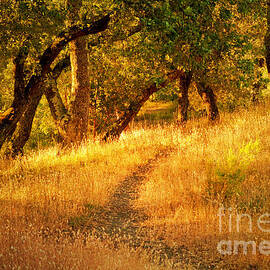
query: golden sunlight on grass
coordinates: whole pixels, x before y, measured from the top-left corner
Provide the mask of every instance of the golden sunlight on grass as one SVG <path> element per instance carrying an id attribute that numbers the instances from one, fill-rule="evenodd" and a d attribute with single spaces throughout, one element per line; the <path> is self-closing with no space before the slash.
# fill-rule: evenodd
<path id="1" fill-rule="evenodd" d="M 54 269 L 102 269 L 106 270 L 117 269 L 122 270 L 133 269 L 140 270 L 144 269 L 153 270 L 164 269 L 149 263 L 146 256 L 144 257 L 135 252 L 128 251 L 121 246 L 117 251 L 113 251 L 110 247 L 90 237 L 86 238 L 82 235 L 78 233 L 73 235 L 72 239 L 59 234 L 57 239 L 53 238 L 44 238 L 36 228 L 30 225 L 27 229 L 23 230 L 19 227 L 6 224 L 0 236 L 1 245 L 0 250 L 0 261 L 1 269 L 39 269 L 43 270 Z"/>
<path id="2" fill-rule="evenodd" d="M 104 206 L 120 182 L 140 165 L 145 164 L 164 148 L 171 154 L 157 163 L 139 188 L 139 196 L 133 206 L 142 209 L 150 217 L 144 223 L 157 237 L 161 235 L 169 245 L 183 245 L 195 254 L 199 252 L 202 260 L 220 262 L 220 256 L 217 252 L 217 242 L 221 239 L 229 239 L 234 236 L 228 230 L 228 226 L 224 225 L 224 230 L 220 235 L 217 212 L 221 204 L 227 207 L 235 207 L 242 213 L 249 213 L 254 219 L 269 209 L 270 195 L 270 117 L 266 106 L 261 105 L 250 111 L 241 111 L 237 113 L 222 115 L 222 120 L 214 125 L 210 125 L 204 121 L 190 121 L 185 128 L 180 129 L 172 125 L 147 128 L 135 128 L 122 135 L 119 141 L 106 144 L 90 142 L 78 149 L 62 153 L 57 147 L 38 151 L 13 161 L 0 160 L 0 196 L 1 218 L 0 231 L 1 235 L 0 262 L 4 269 L 43 269 L 162 269 L 147 263 L 147 256 L 129 251 L 125 246 L 113 251 L 105 244 L 90 237 L 86 238 L 78 231 L 70 238 L 61 234 L 65 231 L 72 232 L 68 224 L 71 217 L 78 217 L 86 213 L 88 208 Z M 265 265 L 269 263 L 266 256 L 241 256 L 228 258 L 227 262 L 232 262 Z M 252 234 L 240 233 L 235 236 L 245 239 L 253 238 L 261 239 L 266 235 L 255 229 Z M 48 237 L 44 237 L 45 230 L 50 232 Z M 185 269 L 193 269 L 188 264 Z"/>
<path id="3" fill-rule="evenodd" d="M 78 214 L 78 210 L 82 208 L 86 204 L 103 205 L 121 179 L 133 170 L 137 165 L 145 163 L 150 158 L 161 148 L 168 144 L 168 140 L 164 139 L 160 140 L 161 136 L 165 135 L 163 130 L 136 131 L 128 135 L 124 135 L 119 142 L 102 145 L 104 144 L 90 143 L 80 148 L 67 153 L 59 153 L 58 148 L 53 148 L 35 153 L 17 160 L 9 162 L 2 160 L 0 165 L 5 169 L 1 171 L 1 190 L 0 199 L 5 205 L 16 202 L 16 205 L 25 206 L 33 205 L 42 209 L 46 212 L 55 212 L 55 216 Z M 20 208 L 21 215 L 24 215 Z"/>
<path id="4" fill-rule="evenodd" d="M 159 164 L 157 168 L 153 171 L 140 189 L 140 195 L 135 205 L 144 209 L 151 218 L 144 223 L 150 227 L 155 227 L 156 233 L 162 230 L 168 242 L 172 244 L 178 243 L 187 246 L 196 253 L 198 246 L 204 246 L 209 256 L 218 256 L 216 248 L 220 238 L 229 239 L 233 236 L 226 228 L 221 236 L 219 230 L 218 210 L 220 206 L 237 208 L 239 213 L 249 213 L 253 218 L 255 223 L 261 213 L 267 213 L 270 205 L 270 184 L 269 180 L 270 170 L 270 119 L 267 107 L 261 106 L 249 112 L 243 111 L 233 114 L 223 115 L 221 123 L 210 127 L 205 127 L 197 123 L 193 123 L 193 130 L 190 126 L 190 134 L 182 138 L 178 137 L 177 152 L 169 157 L 165 162 Z M 234 260 L 238 263 L 257 263 L 262 266 L 269 262 L 268 257 L 259 256 L 240 256 L 228 257 L 228 263 Z M 249 235 L 250 240 L 267 236 L 258 229 Z M 237 240 L 246 239 L 243 226 L 242 231 L 236 235 Z"/>

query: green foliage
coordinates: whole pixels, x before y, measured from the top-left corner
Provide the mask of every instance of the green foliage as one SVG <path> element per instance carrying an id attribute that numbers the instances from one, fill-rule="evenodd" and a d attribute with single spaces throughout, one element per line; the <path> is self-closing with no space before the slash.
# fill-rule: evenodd
<path id="1" fill-rule="evenodd" d="M 27 143 L 25 147 L 25 150 L 43 148 L 50 146 L 55 144 L 57 133 L 56 129 L 55 128 L 54 122 L 50 114 L 48 104 L 47 106 L 47 102 L 44 97 L 40 103 L 38 107 L 32 127 L 31 136 Z"/>
<path id="2" fill-rule="evenodd" d="M 255 160 L 257 154 L 259 153 L 260 149 L 259 141 L 257 139 L 255 142 L 251 141 L 239 148 L 234 151 L 230 149 L 224 159 L 217 161 L 212 169 L 208 180 L 206 189 L 207 197 L 212 200 L 216 200 L 221 203 L 225 205 L 234 203 L 236 199 L 242 195 L 241 186 L 246 177 L 246 172 L 251 163 Z"/>
<path id="3" fill-rule="evenodd" d="M 90 91 L 92 113 L 90 121 L 100 133 L 105 132 L 116 120 L 120 116 L 124 114 L 130 104 L 135 104 L 143 89 L 147 88 L 152 83 L 161 84 L 164 74 L 173 69 L 180 68 L 193 71 L 195 81 L 202 79 L 206 80 L 215 91 L 221 107 L 231 110 L 236 106 L 247 103 L 251 96 L 254 83 L 261 82 L 265 85 L 266 81 L 258 67 L 257 59 L 263 56 L 263 45 L 265 6 L 261 0 L 227 0 L 223 1 L 211 0 L 204 1 L 190 0 L 135 1 L 125 0 L 85 1 L 80 11 L 80 22 L 87 23 L 97 16 L 101 16 L 111 11 L 115 11 L 109 30 L 99 35 L 89 37 L 90 79 L 92 87 Z M 53 40 L 56 34 L 65 29 L 67 12 L 65 1 L 24 0 L 20 1 L 4 0 L 0 4 L 0 78 L 1 82 L 0 93 L 0 110 L 7 108 L 12 101 L 13 73 L 12 60 L 25 39 L 30 37 L 30 53 L 26 63 L 26 82 L 36 68 L 40 54 Z M 33 138 L 40 133 L 40 139 L 54 133 L 51 125 L 47 125 L 49 111 L 44 104 L 36 117 L 38 125 L 34 127 Z M 67 106 L 72 99 L 69 72 L 66 80 L 58 80 L 59 88 Z M 173 100 L 177 97 L 178 89 L 176 85 L 172 85 L 154 96 L 156 100 Z M 140 24 L 142 27 L 141 31 L 131 36 L 126 35 L 131 28 Z M 50 127 L 46 132 L 46 126 Z M 196 108 L 196 112 L 201 110 Z"/>
<path id="4" fill-rule="evenodd" d="M 103 207 L 98 205 L 94 205 L 94 204 L 89 203 L 84 205 L 85 211 L 86 212 L 84 215 L 72 217 L 68 219 L 68 225 L 72 227 L 73 229 L 77 230 L 86 226 L 89 224 L 89 220 L 94 219 L 101 215 L 105 211 Z"/>
<path id="5" fill-rule="evenodd" d="M 0 3 L 0 24 L 1 26 L 0 31 L 0 53 L 3 58 L 12 57 L 18 50 L 22 43 L 27 37 L 31 37 L 30 41 L 31 43 L 31 51 L 33 57 L 36 52 L 38 52 L 51 41 L 51 37 L 56 33 L 63 27 L 65 16 L 64 7 L 54 3 L 56 1 L 47 1 L 37 0 L 33 1 L 25 0 L 19 1 L 5 0 Z"/>
<path id="6" fill-rule="evenodd" d="M 246 212 L 257 213 L 261 213 L 261 211 L 267 204 L 267 196 L 264 195 L 266 194 L 261 194 L 250 198 L 249 196 L 248 200 L 244 198 L 242 198 L 238 204 L 238 207 L 241 211 Z"/>
<path id="7" fill-rule="evenodd" d="M 155 121 L 159 123 L 163 121 L 169 122 L 170 121 L 174 120 L 174 115 L 176 110 L 177 104 L 176 102 L 170 102 L 172 101 L 167 102 L 161 101 L 163 102 L 160 102 L 154 99 L 150 102 L 147 102 L 143 107 L 135 119 L 135 121 L 146 121 L 151 124 L 151 123 L 155 122 Z"/>

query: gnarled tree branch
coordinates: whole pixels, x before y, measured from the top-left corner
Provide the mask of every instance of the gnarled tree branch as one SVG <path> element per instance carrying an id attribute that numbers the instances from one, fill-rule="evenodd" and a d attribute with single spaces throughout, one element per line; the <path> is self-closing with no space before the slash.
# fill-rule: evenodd
<path id="1" fill-rule="evenodd" d="M 183 73 L 183 71 L 179 70 L 174 70 L 166 75 L 166 78 L 161 84 L 157 85 L 155 83 L 151 85 L 147 88 L 142 91 L 141 95 L 139 95 L 135 101 L 131 103 L 123 115 L 123 116 L 118 119 L 114 124 L 112 129 L 107 132 L 103 138 L 104 141 L 107 141 L 109 139 L 113 139 L 118 138 L 128 125 L 130 122 L 137 114 L 146 101 L 149 100 L 150 96 L 154 93 L 165 87 L 171 82 L 175 80 L 180 77 Z"/>
<path id="2" fill-rule="evenodd" d="M 88 45 L 89 48 L 97 46 L 101 44 L 103 40 L 111 44 L 118 41 L 122 41 L 127 39 L 132 36 L 140 32 L 143 28 L 143 23 L 139 23 L 139 24 L 129 29 L 127 33 L 115 34 L 114 35 L 108 34 L 104 34 L 100 35 L 97 39 L 91 41 Z"/>
<path id="3" fill-rule="evenodd" d="M 83 36 L 91 34 L 95 34 L 103 31 L 107 29 L 110 18 L 110 13 L 102 18 L 88 25 L 70 27 L 67 31 L 64 31 L 58 35 L 49 47 L 48 47 L 40 58 L 39 65 L 36 69 L 34 73 L 31 77 L 28 83 L 25 87 L 23 92 L 24 98 L 19 100 L 14 98 L 13 102 L 10 108 L 4 113 L 0 117 L 0 148 L 1 148 L 6 139 L 11 136 L 15 129 L 17 123 L 22 116 L 26 109 L 30 99 L 35 99 L 42 95 L 44 90 L 44 82 L 47 76 L 50 71 L 50 67 L 53 62 L 59 54 L 64 47 L 71 41 Z"/>
<path id="4" fill-rule="evenodd" d="M 29 40 L 27 39 L 19 50 L 18 54 L 14 60 L 15 69 L 14 76 L 14 98 L 15 100 L 19 100 L 24 99 L 25 78 L 24 69 L 25 62 L 29 52 Z"/>

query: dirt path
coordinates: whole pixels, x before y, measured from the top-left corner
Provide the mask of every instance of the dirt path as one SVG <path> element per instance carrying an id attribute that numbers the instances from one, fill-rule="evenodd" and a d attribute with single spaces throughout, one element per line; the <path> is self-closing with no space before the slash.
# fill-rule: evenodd
<path id="1" fill-rule="evenodd" d="M 163 149 L 157 153 L 155 157 L 151 159 L 145 164 L 137 167 L 137 169 L 130 175 L 125 178 L 116 189 L 114 193 L 105 207 L 88 209 L 90 210 L 89 216 L 84 219 L 84 227 L 87 226 L 87 231 L 91 230 L 96 237 L 101 240 L 108 240 L 113 244 L 114 248 L 117 248 L 119 244 L 124 244 L 133 249 L 139 249 L 147 252 L 151 261 L 160 264 L 167 262 L 174 268 L 180 269 L 184 269 L 184 264 L 193 265 L 195 269 L 212 269 L 212 267 L 202 264 L 199 257 L 189 252 L 188 249 L 183 246 L 178 246 L 172 247 L 168 246 L 162 238 L 151 237 L 150 233 L 151 228 L 141 226 L 141 223 L 148 218 L 143 211 L 143 209 L 140 210 L 132 208 L 132 203 L 138 196 L 138 189 L 146 179 L 148 173 L 150 173 L 154 169 L 156 165 L 172 153 L 172 149 Z"/>

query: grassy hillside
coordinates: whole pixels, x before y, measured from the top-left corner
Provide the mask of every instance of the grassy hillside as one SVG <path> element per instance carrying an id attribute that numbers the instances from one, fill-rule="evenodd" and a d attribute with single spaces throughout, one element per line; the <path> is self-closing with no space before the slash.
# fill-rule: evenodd
<path id="1" fill-rule="evenodd" d="M 16 160 L 0 160 L 0 236 L 1 240 L 0 253 L 0 269 L 32 269 L 170 269 L 171 262 L 170 258 L 164 260 L 165 266 L 149 260 L 149 254 L 142 248 L 132 250 L 122 243 L 118 249 L 111 249 L 111 239 L 101 241 L 88 231 L 91 221 L 81 217 L 89 217 L 89 211 L 100 213 L 121 182 L 141 166 L 150 162 L 160 152 L 168 153 L 153 165 L 153 169 L 144 172 L 144 180 L 137 190 L 138 196 L 132 202 L 132 208 L 145 212 L 149 218 L 138 225 L 147 229 L 153 239 L 163 239 L 167 246 L 183 247 L 189 257 L 180 264 L 179 269 L 200 269 L 192 259 L 196 255 L 204 265 L 211 265 L 217 269 L 237 269 L 237 263 L 244 269 L 268 269 L 270 264 L 268 256 L 260 254 L 259 245 L 263 239 L 268 241 L 269 235 L 258 228 L 257 221 L 260 215 L 269 212 L 270 200 L 270 128 L 269 103 L 243 111 L 222 115 L 219 123 L 210 126 L 204 119 L 189 122 L 183 129 L 170 124 L 164 126 L 157 125 L 143 128 L 135 126 L 120 137 L 119 141 L 107 144 L 89 142 L 80 148 L 65 153 L 56 147 L 38 151 Z M 217 250 L 218 242 L 224 240 L 254 241 L 256 245 L 256 254 L 249 248 L 246 256 L 240 249 L 238 255 L 221 256 Z M 226 209 L 222 221 L 222 231 L 220 227 L 218 214 L 221 205 Z M 238 233 L 236 223 L 236 211 L 240 214 L 249 214 L 240 220 Z M 76 230 L 71 229 L 75 219 L 79 225 Z M 232 227 L 228 226 L 231 213 Z M 252 232 L 248 231 L 252 222 Z"/>

